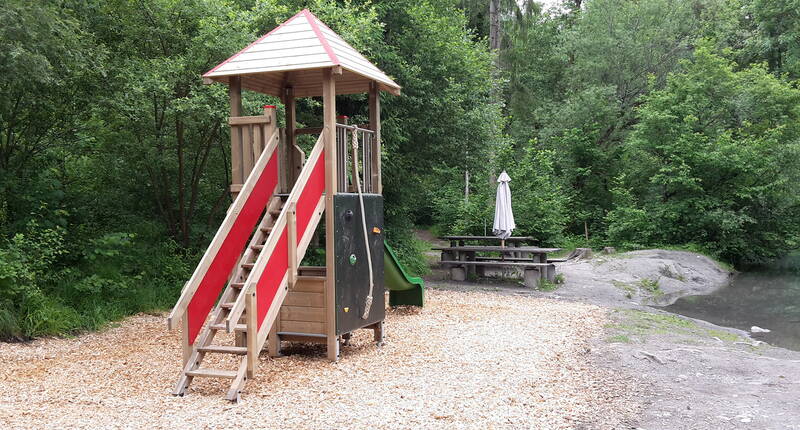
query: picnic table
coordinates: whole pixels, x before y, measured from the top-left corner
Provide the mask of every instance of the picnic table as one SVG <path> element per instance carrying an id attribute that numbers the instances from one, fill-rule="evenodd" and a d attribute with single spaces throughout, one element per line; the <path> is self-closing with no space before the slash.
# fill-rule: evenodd
<path id="1" fill-rule="evenodd" d="M 442 239 L 450 241 L 450 247 L 463 246 L 467 245 L 467 242 L 478 242 L 497 243 L 504 243 L 511 247 L 519 247 L 526 243 L 533 243 L 538 242 L 536 238 L 529 236 L 513 236 L 508 238 L 501 242 L 501 239 L 496 236 L 479 236 L 454 235 L 450 236 L 443 236 Z M 517 258 L 526 256 L 524 254 L 515 251 L 511 256 Z"/>
<path id="2" fill-rule="evenodd" d="M 513 247 L 507 246 L 483 245 L 456 245 L 458 246 L 438 247 L 432 249 L 442 251 L 442 266 L 450 267 L 451 279 L 458 281 L 462 281 L 466 279 L 468 273 L 480 276 L 485 276 L 485 269 L 495 267 L 515 267 L 523 269 L 525 285 L 533 288 L 538 285 L 539 280 L 547 280 L 553 283 L 555 276 L 555 266 L 552 262 L 548 262 L 547 254 L 560 251 L 560 248 L 544 248 L 532 246 L 517 246 Z M 500 256 L 477 255 L 480 253 L 493 253 L 500 254 Z"/>
<path id="3" fill-rule="evenodd" d="M 467 241 L 500 241 L 501 239 L 495 236 L 459 236 L 443 236 L 442 239 L 450 241 L 451 246 L 464 246 Z M 518 244 L 525 242 L 537 242 L 536 238 L 528 236 L 513 236 L 504 240 L 509 244 L 514 243 Z"/>

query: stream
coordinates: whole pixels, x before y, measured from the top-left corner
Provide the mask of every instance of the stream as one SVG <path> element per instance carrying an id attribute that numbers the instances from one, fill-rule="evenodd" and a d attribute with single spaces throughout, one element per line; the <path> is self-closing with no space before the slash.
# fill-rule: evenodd
<path id="1" fill-rule="evenodd" d="M 711 322 L 718 325 L 732 327 L 748 331 L 754 326 L 772 330 L 768 333 L 751 333 L 752 338 L 767 342 L 773 345 L 800 351 L 800 253 L 794 253 L 766 267 L 736 274 L 729 285 L 709 295 L 684 297 L 664 309 L 674 313 Z"/>

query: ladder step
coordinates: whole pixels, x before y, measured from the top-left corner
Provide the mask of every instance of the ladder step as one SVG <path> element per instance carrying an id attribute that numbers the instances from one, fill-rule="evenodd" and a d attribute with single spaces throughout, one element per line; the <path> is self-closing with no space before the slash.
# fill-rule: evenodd
<path id="1" fill-rule="evenodd" d="M 234 305 L 236 303 L 232 302 L 228 302 L 226 303 L 221 303 L 220 306 L 221 308 L 226 309 L 231 309 Z"/>
<path id="2" fill-rule="evenodd" d="M 256 264 L 252 263 L 245 263 L 240 266 L 246 269 L 251 270 L 254 266 Z"/>
<path id="3" fill-rule="evenodd" d="M 277 217 L 280 215 L 281 211 L 280 209 L 274 209 L 269 211 L 269 214 L 275 217 Z"/>
<path id="4" fill-rule="evenodd" d="M 236 289 L 242 290 L 241 289 L 243 288 L 244 284 L 245 283 L 231 283 L 230 286 Z"/>
<path id="5" fill-rule="evenodd" d="M 206 377 L 221 378 L 234 379 L 238 376 L 236 371 L 218 369 L 204 368 L 198 368 L 198 369 L 187 371 L 186 374 L 187 376 L 198 377 Z"/>
<path id="6" fill-rule="evenodd" d="M 263 250 L 264 246 L 265 245 L 254 245 L 250 247 L 255 251 L 259 251 Z"/>
<path id="7" fill-rule="evenodd" d="M 209 346 L 199 347 L 198 350 L 203 352 L 218 353 L 234 354 L 239 355 L 247 355 L 247 347 L 241 347 L 221 345 L 207 345 Z"/>
<path id="8" fill-rule="evenodd" d="M 271 226 L 269 227 L 261 227 L 261 231 L 267 234 L 268 234 L 272 231 L 272 227 Z"/>
<path id="9" fill-rule="evenodd" d="M 208 327 L 214 330 L 225 330 L 226 327 L 225 324 L 212 324 Z M 246 324 L 238 324 L 234 327 L 234 331 L 242 332 L 246 332 L 247 328 Z"/>

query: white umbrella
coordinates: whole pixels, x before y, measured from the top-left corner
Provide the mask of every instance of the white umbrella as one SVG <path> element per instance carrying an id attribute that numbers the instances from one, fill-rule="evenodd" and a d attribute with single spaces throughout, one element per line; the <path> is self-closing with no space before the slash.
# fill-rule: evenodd
<path id="1" fill-rule="evenodd" d="M 504 169 L 497 181 L 499 184 L 497 188 L 495 214 L 492 233 L 501 239 L 503 247 L 505 239 L 511 236 L 512 231 L 515 227 L 515 223 L 511 203 L 511 193 L 509 183 L 511 179 Z"/>

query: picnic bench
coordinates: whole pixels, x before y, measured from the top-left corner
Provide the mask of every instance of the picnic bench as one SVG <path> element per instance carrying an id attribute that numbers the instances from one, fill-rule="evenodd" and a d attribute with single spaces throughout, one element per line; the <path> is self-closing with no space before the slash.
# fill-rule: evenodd
<path id="1" fill-rule="evenodd" d="M 465 281 L 469 273 L 479 276 L 485 276 L 485 268 L 522 268 L 524 284 L 529 287 L 536 287 L 541 280 L 554 281 L 555 277 L 555 265 L 548 261 L 547 254 L 560 251 L 560 248 L 543 248 L 531 246 L 464 245 L 457 245 L 445 247 L 436 247 L 432 249 L 442 251 L 441 265 L 450 268 L 451 278 L 456 281 Z M 490 253 L 499 254 L 499 256 L 478 255 L 478 253 Z"/>

